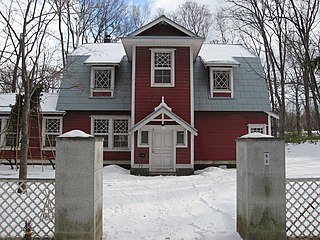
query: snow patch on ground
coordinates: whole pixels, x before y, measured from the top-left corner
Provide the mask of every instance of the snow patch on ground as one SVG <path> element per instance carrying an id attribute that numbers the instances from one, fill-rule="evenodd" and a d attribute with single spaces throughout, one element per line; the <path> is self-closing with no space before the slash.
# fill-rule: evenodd
<path id="1" fill-rule="evenodd" d="M 104 168 L 104 180 L 103 184 L 104 194 L 104 208 L 103 212 L 104 222 L 103 239 L 121 240 L 125 239 L 136 240 L 150 240 L 154 239 L 173 240 L 192 240 L 196 239 L 207 240 L 240 240 L 241 238 L 236 231 L 236 169 L 223 169 L 211 167 L 197 171 L 191 176 L 163 176 L 147 177 L 130 175 L 129 171 L 118 166 L 112 165 Z M 292 144 L 286 145 L 286 170 L 287 177 L 320 177 L 320 144 L 305 143 L 300 145 Z M 29 166 L 28 171 L 28 178 L 54 178 L 55 173 L 51 166 Z M 18 171 L 10 169 L 9 165 L 0 165 L 0 178 L 11 178 L 18 177 Z"/>

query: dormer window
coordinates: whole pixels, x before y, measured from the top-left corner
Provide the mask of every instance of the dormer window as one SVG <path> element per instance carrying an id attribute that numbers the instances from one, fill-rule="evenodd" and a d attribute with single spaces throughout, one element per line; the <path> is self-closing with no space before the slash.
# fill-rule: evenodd
<path id="1" fill-rule="evenodd" d="M 114 83 L 115 73 L 114 67 L 92 67 L 91 74 L 91 96 L 96 97 L 100 97 L 98 96 L 105 97 L 112 97 L 114 92 Z"/>
<path id="2" fill-rule="evenodd" d="M 174 49 L 151 49 L 151 86 L 154 87 L 174 87 Z"/>
<path id="3" fill-rule="evenodd" d="M 233 72 L 232 68 L 211 68 L 210 71 L 210 91 L 211 97 L 233 97 Z"/>

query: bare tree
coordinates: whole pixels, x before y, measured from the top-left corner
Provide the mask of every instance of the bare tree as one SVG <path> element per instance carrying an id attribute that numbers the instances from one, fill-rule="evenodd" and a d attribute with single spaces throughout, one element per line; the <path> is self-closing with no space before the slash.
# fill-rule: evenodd
<path id="1" fill-rule="evenodd" d="M 38 90 L 37 79 L 38 81 L 39 66 L 41 63 L 41 57 L 48 40 L 49 25 L 54 19 L 56 15 L 50 0 L 45 0 L 41 1 L 35 0 L 13 0 L 10 5 L 3 4 L 0 8 L 0 20 L 5 27 L 6 32 L 9 36 L 7 56 L 14 64 L 13 81 L 19 82 L 21 89 L 19 93 L 22 97 L 21 116 L 21 124 L 20 128 L 21 134 L 20 145 L 21 143 L 20 157 L 19 179 L 27 179 L 27 163 L 29 144 L 29 128 L 31 104 L 31 98 L 34 92 Z M 17 72 L 18 72 L 22 75 L 18 78 Z"/>
<path id="2" fill-rule="evenodd" d="M 191 0 L 189 0 L 178 6 L 177 10 L 172 13 L 169 17 L 197 35 L 203 37 L 207 37 L 208 35 L 213 22 L 213 18 L 209 8 L 207 5 L 199 4 L 198 2 Z"/>
<path id="3" fill-rule="evenodd" d="M 290 45 L 293 49 L 295 54 L 295 58 L 300 64 L 303 69 L 304 75 L 304 82 L 306 106 L 307 120 L 308 124 L 307 125 L 308 135 L 311 135 L 310 105 L 309 102 L 309 88 L 311 91 L 313 102 L 314 113 L 318 127 L 317 127 L 320 131 L 320 116 L 318 106 L 320 102 L 320 92 L 318 84 L 316 78 L 314 68 L 312 64 L 313 59 L 315 58 L 316 38 L 313 31 L 315 27 L 319 24 L 319 19 L 318 19 L 320 0 L 309 0 L 299 1 L 289 0 L 288 7 L 288 19 L 294 27 L 295 33 L 291 35 L 295 37 L 291 39 L 292 44 Z"/>
<path id="4" fill-rule="evenodd" d="M 280 137 L 284 136 L 284 130 L 286 112 L 285 108 L 286 104 L 285 97 L 286 72 L 287 42 L 288 42 L 287 33 L 289 30 L 288 22 L 285 18 L 286 11 L 285 7 L 287 1 L 257 0 L 227 0 L 227 2 L 231 4 L 231 8 L 229 10 L 229 14 L 236 23 L 238 30 L 249 37 L 254 37 L 251 42 L 256 42 L 257 39 L 259 44 L 264 47 L 260 50 L 265 56 L 259 55 L 265 59 L 265 73 L 270 95 L 272 108 L 275 111 L 279 112 L 280 117 L 279 126 L 279 131 Z"/>

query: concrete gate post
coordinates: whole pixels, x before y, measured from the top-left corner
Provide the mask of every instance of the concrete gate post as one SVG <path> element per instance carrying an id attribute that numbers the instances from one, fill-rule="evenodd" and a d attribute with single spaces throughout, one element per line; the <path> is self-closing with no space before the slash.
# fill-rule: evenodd
<path id="1" fill-rule="evenodd" d="M 256 133 L 246 135 L 236 140 L 237 150 L 236 154 L 237 166 L 237 231 L 244 240 L 277 240 L 286 239 L 286 207 L 285 184 L 285 144 L 283 140 L 278 139 L 262 134 Z"/>
<path id="2" fill-rule="evenodd" d="M 103 224 L 102 209 L 103 199 L 102 195 L 103 177 L 103 145 L 102 138 L 97 138 L 78 130 L 74 130 L 57 137 L 56 152 L 55 203 L 55 239 L 58 240 L 66 239 L 97 240 L 102 238 L 102 228 Z"/>

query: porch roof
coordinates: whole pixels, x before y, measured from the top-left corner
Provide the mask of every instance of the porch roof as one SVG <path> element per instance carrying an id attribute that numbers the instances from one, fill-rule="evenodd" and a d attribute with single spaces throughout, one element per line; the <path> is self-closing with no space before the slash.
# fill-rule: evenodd
<path id="1" fill-rule="evenodd" d="M 166 115 L 176 122 L 181 126 L 196 136 L 197 136 L 197 130 L 183 119 L 173 112 L 172 111 L 170 107 L 164 102 L 164 97 L 162 97 L 162 102 L 155 108 L 153 112 L 148 115 L 137 123 L 131 128 L 129 130 L 129 134 L 133 133 L 141 128 L 151 121 L 157 118 L 160 114 L 164 114 Z"/>

